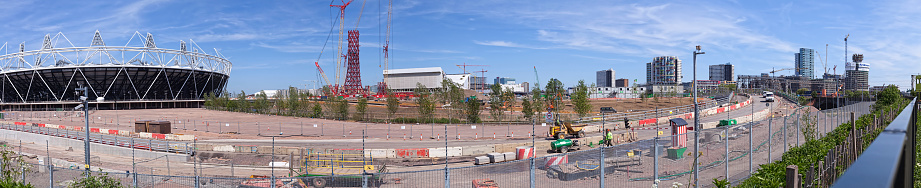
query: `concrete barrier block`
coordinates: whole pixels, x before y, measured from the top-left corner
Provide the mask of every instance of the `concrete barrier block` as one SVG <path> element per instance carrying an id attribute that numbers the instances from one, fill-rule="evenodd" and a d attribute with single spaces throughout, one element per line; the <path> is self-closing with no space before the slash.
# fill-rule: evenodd
<path id="1" fill-rule="evenodd" d="M 152 133 L 142 132 L 137 134 L 140 136 L 138 137 L 143 138 L 148 138 L 148 139 L 152 138 Z"/>
<path id="2" fill-rule="evenodd" d="M 396 158 L 396 153 L 394 149 L 366 149 L 365 152 L 365 157 L 376 158 Z"/>
<path id="3" fill-rule="evenodd" d="M 599 132 L 600 130 L 600 125 L 590 125 L 592 126 L 587 126 L 583 127 L 583 131 L 585 131 L 587 133 L 595 132 Z"/>
<path id="4" fill-rule="evenodd" d="M 551 141 L 546 141 L 547 140 L 543 141 L 536 141 L 535 143 L 535 147 L 536 151 L 543 151 L 550 150 L 551 148 Z"/>
<path id="5" fill-rule="evenodd" d="M 508 152 L 515 152 L 515 148 L 521 146 L 526 146 L 531 144 L 529 143 L 510 143 L 506 144 L 496 144 L 495 147 L 495 152 L 503 153 Z"/>
<path id="6" fill-rule="evenodd" d="M 363 150 L 359 148 L 360 149 L 334 149 L 331 151 L 329 151 L 329 153 L 336 154 L 350 154 L 359 155 L 363 155 Z"/>
<path id="7" fill-rule="evenodd" d="M 440 158 L 447 157 L 447 153 L 446 148 L 440 147 L 438 148 L 428 148 L 429 156 L 429 157 L 436 158 Z"/>
<path id="8" fill-rule="evenodd" d="M 463 149 L 462 147 L 448 147 L 447 150 L 447 156 L 452 157 L 462 156 L 463 152 L 462 153 Z"/>
<path id="9" fill-rule="evenodd" d="M 166 139 L 165 134 L 153 133 L 151 135 L 152 138 L 157 139 Z"/>
<path id="10" fill-rule="evenodd" d="M 274 154 L 279 155 L 285 155 L 292 154 L 292 153 L 297 155 L 298 153 L 295 152 L 299 152 L 300 148 L 295 147 L 281 146 L 276 146 L 274 152 Z"/>
<path id="11" fill-rule="evenodd" d="M 195 139 L 195 135 L 174 135 L 176 140 L 179 141 L 194 141 Z M 123 131 L 126 132 L 128 131 Z"/>
<path id="12" fill-rule="evenodd" d="M 488 159 L 489 157 L 490 163 L 504 162 L 505 160 L 505 155 L 501 153 L 491 153 L 487 154 Z"/>
<path id="13" fill-rule="evenodd" d="M 493 145 L 478 145 L 476 146 L 467 146 L 463 147 L 462 151 L 462 155 L 465 156 L 471 156 L 497 152 L 495 150 L 495 146 Z"/>
<path id="14" fill-rule="evenodd" d="M 235 150 L 234 146 L 230 145 L 218 145 L 213 147 L 213 151 L 228 152 L 235 152 Z"/>
<path id="15" fill-rule="evenodd" d="M 429 157 L 429 150 L 426 148 L 415 148 L 411 149 L 395 149 L 396 154 L 398 158 L 425 158 Z"/>
<path id="16" fill-rule="evenodd" d="M 100 127 L 99 132 L 105 134 L 109 134 L 109 129 L 101 128 Z"/>
<path id="17" fill-rule="evenodd" d="M 256 153 L 261 154 L 273 154 L 273 150 L 274 151 L 272 146 L 258 146 Z"/>
<path id="18" fill-rule="evenodd" d="M 506 153 L 501 153 L 503 154 L 506 161 L 511 161 L 516 159 L 517 157 L 517 156 L 516 152 L 504 152 Z"/>
<path id="19" fill-rule="evenodd" d="M 258 146 L 250 145 L 235 145 L 234 148 L 235 148 L 235 152 L 240 153 L 257 153 L 258 151 Z"/>
<path id="20" fill-rule="evenodd" d="M 715 128 L 718 124 L 720 122 L 707 122 L 705 123 L 701 123 L 702 129 L 706 129 Z"/>
<path id="21" fill-rule="evenodd" d="M 475 157 L 474 164 L 477 165 L 487 164 L 490 163 L 490 157 L 486 156 L 477 156 L 479 157 Z"/>
<path id="22" fill-rule="evenodd" d="M 193 146 L 196 151 L 212 151 L 214 150 L 214 146 L 210 144 L 198 144 Z"/>

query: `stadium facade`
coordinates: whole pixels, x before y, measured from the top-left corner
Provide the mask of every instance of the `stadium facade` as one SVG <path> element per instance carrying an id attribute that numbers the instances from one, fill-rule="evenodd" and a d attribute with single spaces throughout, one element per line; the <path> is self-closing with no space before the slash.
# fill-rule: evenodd
<path id="1" fill-rule="evenodd" d="M 143 35 L 136 31 L 124 46 L 110 46 L 105 43 L 99 31 L 96 31 L 92 41 L 88 46 L 78 47 L 62 33 L 45 35 L 39 50 L 26 51 L 26 44 L 21 42 L 18 49 L 5 43 L 0 50 L 6 52 L 15 52 L 0 56 L 0 101 L 4 109 L 43 108 L 64 108 L 78 103 L 79 97 L 75 90 L 81 83 L 89 89 L 89 99 L 100 109 L 195 107 L 201 105 L 205 96 L 210 93 L 217 95 L 224 93 L 233 63 L 225 59 L 215 48 L 214 54 L 208 54 L 193 41 L 180 41 L 179 49 L 159 48 L 155 42 L 152 34 Z"/>

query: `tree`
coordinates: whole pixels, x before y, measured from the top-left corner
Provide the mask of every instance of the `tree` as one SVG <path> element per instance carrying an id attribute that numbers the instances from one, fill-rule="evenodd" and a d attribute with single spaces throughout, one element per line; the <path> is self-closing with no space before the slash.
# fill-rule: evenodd
<path id="1" fill-rule="evenodd" d="M 500 122 L 502 119 L 502 108 L 504 107 L 503 102 L 504 104 L 503 90 L 502 90 L 500 85 L 498 84 L 494 84 L 490 86 L 490 88 L 491 93 L 490 94 L 489 109 L 491 117 L 493 117 L 494 121 Z"/>
<path id="2" fill-rule="evenodd" d="M 470 123 L 475 123 L 480 122 L 480 110 L 481 102 L 474 97 L 473 97 L 466 99 L 465 106 L 466 106 L 465 111 L 466 118 L 469 124 Z"/>
<path id="3" fill-rule="evenodd" d="M 543 112 L 544 110 L 543 103 L 541 102 L 545 100 L 545 98 L 541 96 L 541 91 L 539 87 L 539 85 L 535 84 L 535 88 L 531 90 L 530 104 L 531 108 L 531 112 L 539 114 L 539 112 Z"/>
<path id="4" fill-rule="evenodd" d="M 571 101 L 577 114 L 578 114 L 580 118 L 583 117 L 590 112 L 592 107 L 588 99 L 588 88 L 585 84 L 584 80 L 580 80 L 577 85 L 573 94 L 571 98 Z"/>
<path id="5" fill-rule="evenodd" d="M 241 90 L 240 92 L 241 93 L 237 95 L 237 107 L 239 112 L 251 113 L 252 111 L 250 102 L 246 100 L 247 95 L 246 95 L 245 91 Z"/>
<path id="6" fill-rule="evenodd" d="M 5 145 L 0 145 L 0 179 L 5 180 L 12 180 L 19 179 L 24 174 L 29 174 L 32 170 L 32 165 L 25 160 L 22 155 L 16 153 L 13 148 L 4 144 Z"/>
<path id="7" fill-rule="evenodd" d="M 805 95 L 807 91 L 808 93 L 809 89 L 803 88 L 801 88 L 797 90 L 796 93 L 798 95 Z"/>
<path id="8" fill-rule="evenodd" d="M 562 97 L 565 90 L 563 87 L 563 83 L 558 80 L 552 77 L 546 86 L 545 90 L 547 97 L 547 104 L 551 109 L 554 113 L 561 111 L 563 109 L 562 102 Z M 555 117 L 559 117 L 557 114 Z"/>
<path id="9" fill-rule="evenodd" d="M 521 105 L 522 105 L 522 109 L 521 112 L 525 118 L 529 121 L 533 121 L 534 119 L 534 113 L 533 108 L 529 99 L 523 99 Z"/>
<path id="10" fill-rule="evenodd" d="M 294 116 L 298 116 L 298 109 L 299 109 L 301 105 L 300 98 L 300 94 L 298 89 L 294 87 L 289 87 L 286 105 L 285 105 L 288 112 L 288 115 Z"/>
<path id="11" fill-rule="evenodd" d="M 367 107 L 367 99 L 363 97 L 359 99 L 357 104 L 356 107 L 356 112 L 357 113 L 353 114 L 353 119 L 360 121 L 364 119 Z"/>
<path id="12" fill-rule="evenodd" d="M 386 97 L 386 106 L 388 115 L 388 119 L 392 119 L 393 115 L 396 113 L 399 108 L 400 102 L 398 98 L 396 98 L 393 92 L 389 90 L 387 90 Z"/>
<path id="13" fill-rule="evenodd" d="M 424 119 L 426 120 L 434 117 L 433 116 L 434 108 L 435 104 L 432 98 L 430 90 L 420 83 L 417 83 L 417 86 L 414 91 L 415 99 L 416 104 L 417 102 L 420 120 Z"/>
<path id="14" fill-rule="evenodd" d="M 901 95 L 899 91 L 896 86 L 892 85 L 891 85 L 884 87 L 883 91 L 879 92 L 876 97 L 877 97 L 877 101 L 875 105 L 873 106 L 877 107 L 881 107 L 889 105 L 900 101 L 901 99 Z"/>
<path id="15" fill-rule="evenodd" d="M 323 117 L 323 110 L 320 104 L 319 105 L 317 101 L 317 104 L 312 105 L 311 112 L 309 116 L 312 118 L 319 118 Z"/>
<path id="16" fill-rule="evenodd" d="M 264 114 L 268 113 L 269 106 L 268 103 L 268 98 L 266 93 L 265 92 L 264 90 L 256 95 L 257 100 L 256 103 L 256 108 L 259 113 L 263 113 Z"/>

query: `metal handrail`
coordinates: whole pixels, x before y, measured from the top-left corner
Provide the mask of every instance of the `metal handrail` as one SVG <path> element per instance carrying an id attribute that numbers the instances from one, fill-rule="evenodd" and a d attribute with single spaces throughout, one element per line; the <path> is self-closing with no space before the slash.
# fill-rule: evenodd
<path id="1" fill-rule="evenodd" d="M 833 185 L 835 187 L 913 187 L 913 173 L 915 166 L 916 125 L 918 108 L 917 103 L 917 98 L 915 98 L 909 104 L 884 130 L 869 146 Z"/>

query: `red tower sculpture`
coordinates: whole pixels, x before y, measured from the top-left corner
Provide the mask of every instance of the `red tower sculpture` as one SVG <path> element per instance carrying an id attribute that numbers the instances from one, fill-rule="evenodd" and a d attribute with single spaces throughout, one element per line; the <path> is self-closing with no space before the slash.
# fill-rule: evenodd
<path id="1" fill-rule="evenodd" d="M 348 33 L 348 41 L 347 62 L 347 72 L 345 81 L 344 86 L 345 94 L 349 95 L 360 94 L 364 94 L 364 89 L 362 86 L 360 75 L 359 50 L 359 34 L 358 30 L 349 30 Z"/>

